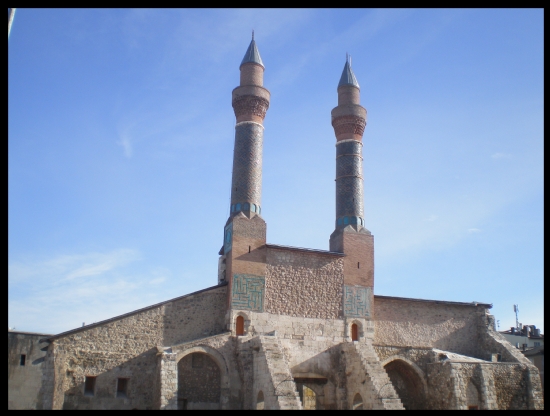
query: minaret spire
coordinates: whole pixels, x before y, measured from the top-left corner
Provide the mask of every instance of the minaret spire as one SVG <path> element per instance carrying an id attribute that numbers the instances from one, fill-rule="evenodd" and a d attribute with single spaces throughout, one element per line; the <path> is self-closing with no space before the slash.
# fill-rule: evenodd
<path id="1" fill-rule="evenodd" d="M 363 175 L 362 138 L 366 124 L 367 110 L 360 105 L 360 88 L 351 66 L 351 56 L 346 52 L 346 62 L 337 88 L 338 96 L 338 105 L 331 112 L 333 126 L 336 138 L 336 213 L 335 230 L 330 237 L 330 250 L 347 254 L 344 258 L 344 305 L 352 305 L 360 298 L 362 305 L 360 317 L 372 319 L 372 308 L 374 277 L 374 249 L 373 236 L 365 227 L 365 220 L 363 200 Z M 356 309 L 344 307 L 344 315 L 358 317 Z"/>

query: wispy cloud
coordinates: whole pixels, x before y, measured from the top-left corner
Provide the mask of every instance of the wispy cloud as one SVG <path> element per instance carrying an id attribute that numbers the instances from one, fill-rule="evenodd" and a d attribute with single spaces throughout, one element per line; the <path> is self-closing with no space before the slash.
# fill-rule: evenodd
<path id="1" fill-rule="evenodd" d="M 116 142 L 123 147 L 124 156 L 128 158 L 131 158 L 133 154 L 133 149 L 131 139 L 129 133 L 125 132 L 120 135 L 120 140 Z"/>
<path id="2" fill-rule="evenodd" d="M 436 221 L 438 217 L 435 215 L 430 215 L 430 216 L 422 220 L 426 222 L 431 222 Z"/>
<path id="3" fill-rule="evenodd" d="M 470 228 L 466 231 L 468 231 L 468 233 L 477 233 L 481 232 L 481 230 L 477 228 Z"/>
<path id="4" fill-rule="evenodd" d="M 162 284 L 170 279 L 171 271 L 165 268 L 154 268 L 146 272 L 139 268 L 139 261 L 142 257 L 138 250 L 126 249 L 118 249 L 109 252 L 59 255 L 49 259 L 21 260 L 9 264 L 9 279 L 8 324 L 22 330 L 54 332 L 61 332 L 81 325 L 83 321 L 89 323 L 94 322 L 134 310 L 170 297 Z M 72 311 L 67 315 L 66 310 Z"/>

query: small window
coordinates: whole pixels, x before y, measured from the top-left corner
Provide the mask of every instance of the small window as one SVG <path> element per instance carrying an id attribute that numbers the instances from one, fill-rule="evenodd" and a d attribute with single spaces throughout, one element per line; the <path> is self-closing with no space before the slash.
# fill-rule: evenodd
<path id="1" fill-rule="evenodd" d="M 244 319 L 242 316 L 238 316 L 236 320 L 236 334 L 237 336 L 241 336 L 244 335 Z"/>
<path id="2" fill-rule="evenodd" d="M 469 407 L 468 405 L 468 410 L 479 410 L 479 407 L 476 405 L 470 405 Z"/>
<path id="3" fill-rule="evenodd" d="M 20 357 L 20 366 L 25 366 L 26 360 L 26 356 L 25 354 L 21 354 Z"/>
<path id="4" fill-rule="evenodd" d="M 534 342 L 534 346 L 536 347 L 540 346 L 540 342 Z"/>
<path id="5" fill-rule="evenodd" d="M 95 391 L 96 377 L 94 376 L 86 376 L 85 379 L 85 383 L 84 394 L 89 396 L 93 396 Z"/>
<path id="6" fill-rule="evenodd" d="M 117 381 L 117 386 L 116 397 L 127 397 L 128 385 L 128 378 L 118 378 Z"/>
<path id="7" fill-rule="evenodd" d="M 352 324 L 351 329 L 352 342 L 353 341 L 358 341 L 359 339 L 358 332 L 358 328 L 357 324 Z"/>

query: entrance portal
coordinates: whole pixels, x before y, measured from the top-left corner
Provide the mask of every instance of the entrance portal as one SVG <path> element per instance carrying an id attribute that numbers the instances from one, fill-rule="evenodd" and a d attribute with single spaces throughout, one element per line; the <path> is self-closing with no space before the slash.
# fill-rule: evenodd
<path id="1" fill-rule="evenodd" d="M 178 408 L 191 410 L 196 409 L 220 409 L 221 377 L 220 369 L 217 364 L 208 354 L 197 352 L 185 356 L 178 362 Z"/>
<path id="2" fill-rule="evenodd" d="M 328 380 L 325 378 L 295 378 L 296 387 L 298 391 L 302 405 L 304 410 L 325 410 L 325 387 Z"/>

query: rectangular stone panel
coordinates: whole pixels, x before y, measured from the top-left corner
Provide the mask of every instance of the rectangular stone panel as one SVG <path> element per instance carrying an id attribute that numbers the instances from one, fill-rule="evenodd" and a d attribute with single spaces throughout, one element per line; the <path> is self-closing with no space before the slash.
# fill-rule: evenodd
<path id="1" fill-rule="evenodd" d="M 232 308 L 237 309 L 242 309 L 263 312 L 263 308 L 265 288 L 265 277 L 261 276 L 246 274 L 236 274 L 233 279 L 232 292 Z"/>
<path id="2" fill-rule="evenodd" d="M 370 317 L 371 315 L 370 309 L 371 287 L 353 286 L 344 285 L 344 315 L 351 317 Z"/>

